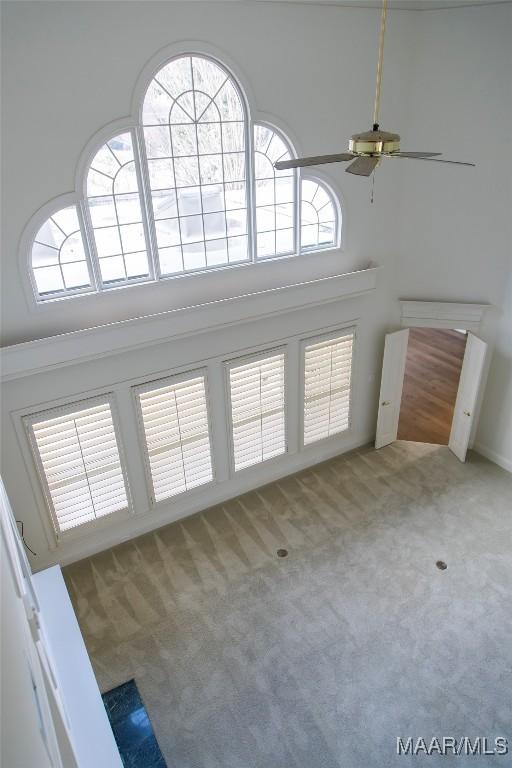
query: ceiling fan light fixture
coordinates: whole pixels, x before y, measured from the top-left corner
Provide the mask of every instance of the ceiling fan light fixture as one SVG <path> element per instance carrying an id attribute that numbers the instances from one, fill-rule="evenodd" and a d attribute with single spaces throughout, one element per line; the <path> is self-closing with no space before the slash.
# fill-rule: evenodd
<path id="1" fill-rule="evenodd" d="M 400 151 L 400 136 L 397 134 L 379 130 L 378 127 L 373 130 L 353 135 L 349 142 L 349 151 L 357 155 L 368 155 L 372 156 L 386 154 Z"/>

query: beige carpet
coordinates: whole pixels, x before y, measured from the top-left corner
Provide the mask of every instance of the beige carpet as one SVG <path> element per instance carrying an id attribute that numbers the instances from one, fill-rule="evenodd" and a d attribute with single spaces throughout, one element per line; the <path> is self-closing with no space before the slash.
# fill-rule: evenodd
<path id="1" fill-rule="evenodd" d="M 371 447 L 355 451 L 65 568 L 66 579 L 100 686 L 103 691 L 135 677 L 169 768 L 386 768 L 390 766 L 511 766 L 512 757 L 396 757 L 396 737 L 508 737 L 512 753 L 512 476 L 473 453 L 464 466 L 444 447 L 400 442 L 376 452 Z M 285 547 L 290 554 L 278 559 L 275 550 Z M 441 558 L 449 567 L 442 572 L 435 565 Z"/>

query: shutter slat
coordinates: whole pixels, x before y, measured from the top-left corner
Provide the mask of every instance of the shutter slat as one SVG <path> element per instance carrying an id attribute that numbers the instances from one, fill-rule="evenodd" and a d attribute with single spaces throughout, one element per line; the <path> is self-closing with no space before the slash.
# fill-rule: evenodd
<path id="1" fill-rule="evenodd" d="M 58 504 L 64 507 L 69 500 L 69 496 L 74 496 L 73 500 L 78 502 L 81 497 L 90 496 L 89 487 L 86 480 L 83 480 L 78 483 L 74 483 L 71 485 L 64 486 L 61 488 L 52 489 L 52 498 L 55 506 Z"/>
<path id="2" fill-rule="evenodd" d="M 76 498 L 74 502 L 72 511 L 67 511 L 69 508 L 66 503 L 56 503 L 55 508 L 59 510 L 59 524 L 68 520 L 74 519 L 82 513 L 89 515 L 90 513 L 91 496 L 88 490 L 87 494 Z"/>
<path id="3" fill-rule="evenodd" d="M 117 445 L 114 437 L 112 434 L 113 426 L 109 433 L 103 434 L 97 441 L 83 440 L 81 436 L 77 436 L 75 443 L 66 450 L 61 450 L 59 440 L 59 445 L 55 445 L 50 449 L 38 445 L 41 454 L 44 453 L 48 466 L 59 466 L 66 463 L 66 457 L 73 462 L 76 456 L 101 454 L 104 448 L 116 449 Z M 59 439 L 57 435 L 55 439 Z"/>
<path id="4" fill-rule="evenodd" d="M 109 403 L 105 402 L 33 424 L 32 428 L 42 468 L 44 473 L 53 507 L 57 532 L 62 532 L 128 507 L 125 482 Z"/>
<path id="5" fill-rule="evenodd" d="M 149 452 L 150 456 L 154 456 L 156 457 L 163 454 L 166 454 L 170 451 L 180 448 L 180 445 L 184 445 L 195 446 L 194 450 L 209 450 L 209 443 L 207 439 L 204 435 L 194 435 L 196 436 L 191 436 L 180 442 L 178 441 L 168 444 L 163 437 L 159 442 L 154 441 L 151 445 Z"/>
<path id="6" fill-rule="evenodd" d="M 110 414 L 110 406 L 107 404 L 103 405 L 95 406 L 86 409 L 87 412 L 84 417 L 78 412 L 72 415 L 67 414 L 47 420 L 33 424 L 32 428 L 35 434 L 44 434 L 56 428 L 60 429 L 61 425 L 67 425 L 73 421 L 73 415 L 75 418 L 96 418 L 101 419 L 101 414 L 108 413 Z"/>
<path id="7" fill-rule="evenodd" d="M 242 469 L 286 452 L 286 444 L 284 410 L 285 405 L 284 380 L 284 354 L 282 353 L 229 368 L 233 447 L 235 471 Z"/>
<path id="8" fill-rule="evenodd" d="M 34 431 L 35 434 L 41 447 L 50 444 L 55 445 L 55 436 L 67 438 L 71 433 L 76 433 L 76 427 L 80 430 L 82 434 L 86 437 L 88 431 L 95 431 L 107 425 L 112 425 L 111 417 L 106 418 L 100 413 L 96 421 L 92 418 L 86 422 L 82 422 L 79 420 L 69 420 L 47 430 Z"/>
<path id="9" fill-rule="evenodd" d="M 148 436 L 157 439 L 161 437 L 162 433 L 162 426 L 165 427 L 165 434 L 171 434 L 174 432 L 178 436 L 185 431 L 193 433 L 203 433 L 207 431 L 208 423 L 204 413 L 199 415 L 193 414 L 189 415 L 180 409 L 179 414 L 179 428 L 178 425 L 178 420 L 177 416 L 172 415 L 172 421 L 174 421 L 175 425 L 170 424 L 170 419 L 169 415 L 157 423 L 153 421 L 147 427 L 146 432 Z"/>
<path id="10" fill-rule="evenodd" d="M 170 415 L 176 415 L 176 406 L 174 402 L 165 404 L 161 402 L 156 406 L 145 401 L 144 410 L 146 417 L 147 423 L 158 423 Z M 202 399 L 194 395 L 190 402 L 181 397 L 176 401 L 180 409 L 180 413 L 190 413 L 190 415 L 195 415 L 203 413 L 203 403 Z"/>
<path id="11" fill-rule="evenodd" d="M 169 473 L 159 475 L 158 481 L 155 481 L 155 488 L 161 489 L 166 488 L 173 489 L 178 484 L 180 486 L 185 483 L 185 474 L 178 468 L 173 472 L 167 472 Z M 198 478 L 201 478 L 202 483 L 207 482 L 211 479 L 210 472 L 206 469 L 199 467 L 195 469 L 187 468 L 187 476 L 186 481 L 187 487 L 190 482 L 194 481 Z"/>
<path id="12" fill-rule="evenodd" d="M 159 501 L 205 483 L 210 482 L 213 478 L 205 380 L 204 376 L 195 377 L 145 391 L 139 394 L 139 401 L 146 442 L 146 453 L 150 470 L 155 500 Z"/>
<path id="13" fill-rule="evenodd" d="M 304 444 L 312 443 L 343 431 L 349 428 L 353 342 L 353 334 L 305 346 L 304 354 Z"/>
<path id="14" fill-rule="evenodd" d="M 167 455 L 152 462 L 152 467 L 154 474 L 164 475 L 167 471 L 172 471 L 183 468 L 183 463 L 186 462 L 188 467 L 193 461 L 199 466 L 205 466 L 209 473 L 211 472 L 209 465 L 207 461 L 208 457 L 208 452 L 205 450 L 200 453 L 199 452 L 195 458 L 181 455 L 177 456 Z"/>

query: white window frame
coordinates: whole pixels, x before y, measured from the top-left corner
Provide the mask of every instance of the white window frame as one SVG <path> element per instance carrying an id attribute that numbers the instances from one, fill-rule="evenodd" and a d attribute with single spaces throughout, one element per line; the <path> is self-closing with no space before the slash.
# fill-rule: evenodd
<path id="1" fill-rule="evenodd" d="M 141 154 L 139 143 L 140 136 L 136 126 L 125 126 L 113 131 L 111 126 L 95 135 L 93 142 L 88 144 L 88 153 L 89 159 L 83 170 L 81 182 L 81 189 L 82 197 L 81 204 L 85 235 L 88 242 L 88 251 L 92 258 L 97 292 L 109 291 L 136 285 L 151 283 L 159 279 L 155 264 L 155 251 L 150 236 L 149 226 L 150 220 L 148 213 L 146 191 L 143 180 Z M 100 260 L 96 251 L 95 230 L 92 223 L 89 205 L 89 196 L 87 192 L 87 177 L 92 161 L 97 153 L 109 141 L 126 132 L 131 135 L 135 168 L 138 186 L 138 192 L 141 206 L 142 224 L 144 231 L 148 264 L 148 277 L 128 278 L 115 284 L 105 283 L 101 274 Z"/>
<path id="2" fill-rule="evenodd" d="M 29 268 L 30 278 L 35 296 L 39 302 L 51 301 L 66 296 L 74 296 L 91 293 L 97 290 L 97 282 L 87 235 L 87 228 L 84 219 L 84 213 L 81 201 L 72 202 L 68 205 L 60 205 L 56 208 L 53 200 L 52 206 L 45 218 L 40 225 L 41 226 L 49 219 L 65 208 L 75 207 L 79 226 L 79 230 L 83 244 L 85 259 L 87 266 L 90 279 L 90 285 L 80 288 L 72 288 L 59 291 L 49 292 L 41 295 L 37 287 L 37 283 L 32 262 L 32 248 L 39 226 L 32 239 L 30 249 Z M 59 251 L 59 266 L 61 266 L 60 257 L 60 248 Z"/>
<path id="3" fill-rule="evenodd" d="M 299 347 L 300 351 L 300 380 L 299 385 L 300 389 L 299 404 L 300 408 L 299 419 L 299 443 L 301 451 L 312 449 L 319 444 L 324 444 L 337 439 L 339 440 L 341 436 L 352 434 L 353 428 L 354 394 L 354 388 L 355 370 L 357 350 L 357 326 L 350 325 L 323 333 L 310 336 L 301 339 Z M 304 421 L 305 399 L 305 350 L 307 346 L 326 341 L 333 341 L 341 336 L 353 334 L 352 358 L 351 363 L 351 380 L 349 392 L 349 424 L 347 429 L 333 434 L 307 444 L 304 441 Z"/>
<path id="4" fill-rule="evenodd" d="M 99 290 L 94 262 L 91 256 L 90 244 L 88 236 L 88 229 L 84 219 L 84 210 L 83 203 L 78 195 L 72 193 L 59 196 L 45 204 L 30 221 L 23 233 L 21 240 L 21 251 L 27 255 L 23 260 L 21 273 L 22 279 L 32 298 L 39 307 L 65 299 L 94 294 Z M 76 208 L 91 285 L 83 288 L 68 289 L 47 293 L 43 296 L 39 293 L 32 264 L 32 247 L 38 231 L 49 218 L 68 207 Z"/>
<path id="5" fill-rule="evenodd" d="M 270 462 L 285 456 L 289 454 L 289 431 L 288 427 L 289 417 L 289 373 L 288 350 L 290 339 L 282 344 L 238 357 L 231 358 L 223 361 L 225 395 L 229 452 L 229 465 L 230 477 L 238 477 L 244 473 L 253 471 L 259 467 L 266 466 Z M 230 369 L 253 362 L 257 362 L 279 354 L 283 354 L 284 360 L 284 405 L 283 409 L 284 419 L 284 434 L 285 450 L 279 455 L 237 470 L 235 468 L 232 410 L 230 379 Z"/>
<path id="6" fill-rule="evenodd" d="M 43 495 L 48 516 L 55 542 L 71 539 L 93 530 L 110 525 L 114 522 L 132 516 L 134 512 L 124 448 L 120 430 L 120 425 L 114 393 L 109 393 L 38 411 L 21 417 L 29 444 L 30 450 Z M 66 531 L 60 530 L 51 495 L 32 426 L 37 423 L 84 410 L 95 406 L 109 404 L 124 482 L 127 500 L 127 506 L 103 517 L 88 521 Z"/>
<path id="7" fill-rule="evenodd" d="M 299 176 L 298 183 L 298 228 L 297 232 L 299 245 L 298 252 L 302 255 L 308 255 L 343 248 L 344 244 L 343 240 L 344 236 L 343 209 L 341 204 L 340 197 L 333 188 L 330 182 L 323 173 L 317 171 L 313 174 L 303 169 Z M 324 189 L 329 196 L 334 207 L 335 223 L 335 232 L 334 243 L 322 247 L 318 246 L 310 247 L 306 246 L 302 247 L 302 181 L 310 181 L 315 183 Z"/>
<path id="8" fill-rule="evenodd" d="M 217 484 L 217 476 L 213 440 L 213 424 L 211 416 L 211 402 L 209 389 L 208 370 L 207 366 L 195 369 L 188 370 L 151 380 L 131 387 L 133 401 L 136 414 L 138 436 L 142 450 L 147 494 L 151 511 L 173 502 L 173 500 L 198 493 Z M 208 482 L 172 495 L 158 501 L 155 498 L 152 476 L 141 405 L 139 395 L 155 390 L 170 384 L 177 384 L 183 381 L 187 381 L 201 376 L 204 380 L 211 465 L 212 469 L 212 479 Z"/>
<path id="9" fill-rule="evenodd" d="M 291 141 L 282 130 L 270 122 L 263 120 L 255 120 L 251 122 L 250 130 L 252 146 L 251 150 L 252 170 L 251 183 L 253 190 L 251 217 L 253 221 L 252 242 L 254 256 L 252 261 L 256 263 L 293 257 L 302 254 L 300 243 L 300 230 L 301 208 L 300 198 L 301 188 L 301 169 L 294 169 L 292 174 L 294 182 L 293 221 L 293 228 L 294 232 L 293 243 L 293 249 L 291 252 L 281 253 L 258 257 L 257 252 L 257 228 L 256 217 L 257 213 L 256 200 L 256 189 L 255 156 L 254 133 L 257 126 L 265 127 L 277 135 L 283 142 L 290 154 L 291 158 L 296 158 L 297 154 Z"/>
<path id="10" fill-rule="evenodd" d="M 83 297 L 140 285 L 156 284 L 161 281 L 228 269 L 240 268 L 277 259 L 291 258 L 341 248 L 344 229 L 339 191 L 334 190 L 331 182 L 321 172 L 309 173 L 295 171 L 294 251 L 290 253 L 257 257 L 256 246 L 255 170 L 254 165 L 254 130 L 256 125 L 262 125 L 274 131 L 290 149 L 292 157 L 297 156 L 292 142 L 279 126 L 250 113 L 254 101 L 247 83 L 242 84 L 235 71 L 236 67 L 221 53 L 208 51 L 204 44 L 184 43 L 173 46 L 167 53 L 159 54 L 146 66 L 135 88 L 132 117 L 114 121 L 95 134 L 82 153 L 77 167 L 75 188 L 76 192 L 60 196 L 39 209 L 26 226 L 20 242 L 20 271 L 31 308 L 51 307 L 54 302 L 77 297 Z M 162 275 L 160 271 L 143 132 L 142 111 L 145 93 L 155 74 L 172 61 L 183 56 L 197 56 L 210 60 L 222 69 L 238 92 L 244 114 L 247 199 L 247 222 L 249 257 L 246 261 L 210 267 L 201 267 L 170 275 Z M 90 163 L 101 146 L 119 134 L 128 132 L 132 135 L 136 173 L 138 179 L 142 213 L 142 222 L 146 239 L 149 275 L 143 278 L 132 278 L 118 284 L 103 284 L 95 246 L 94 234 L 88 208 L 86 184 Z M 80 224 L 88 268 L 91 278 L 91 287 L 65 290 L 39 296 L 33 275 L 31 258 L 32 244 L 36 233 L 50 216 L 67 205 L 76 205 Z M 332 197 L 336 215 L 336 244 L 323 247 L 302 249 L 300 245 L 301 229 L 301 178 L 307 178 L 324 186 Z"/>
<path id="11" fill-rule="evenodd" d="M 148 227 L 151 233 L 151 239 L 147 244 L 152 250 L 152 256 L 155 267 L 156 280 L 170 280 L 184 276 L 204 273 L 247 265 L 256 262 L 256 254 L 254 238 L 254 222 L 253 218 L 254 204 L 254 186 L 253 123 L 251 119 L 248 99 L 237 76 L 223 61 L 207 53 L 192 50 L 188 52 L 180 52 L 161 62 L 155 70 L 147 83 L 147 88 L 161 69 L 175 60 L 189 56 L 197 56 L 210 61 L 224 71 L 237 91 L 242 107 L 244 118 L 244 125 L 246 182 L 248 257 L 244 262 L 222 265 L 218 267 L 202 267 L 168 275 L 161 274 L 156 233 L 155 219 L 153 213 L 151 188 L 149 178 L 148 160 L 145 148 L 143 113 L 144 100 L 146 91 L 143 92 L 139 101 L 137 116 L 138 159 L 142 176 L 141 195 L 144 199 L 144 212 L 148 218 Z"/>

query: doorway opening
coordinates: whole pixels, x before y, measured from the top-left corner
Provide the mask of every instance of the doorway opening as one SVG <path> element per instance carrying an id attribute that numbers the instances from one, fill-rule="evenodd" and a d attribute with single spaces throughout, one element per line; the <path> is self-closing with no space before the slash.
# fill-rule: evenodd
<path id="1" fill-rule="evenodd" d="M 415 327 L 410 329 L 408 341 L 397 437 L 402 440 L 448 445 L 467 340 L 467 331 L 432 328 Z"/>

